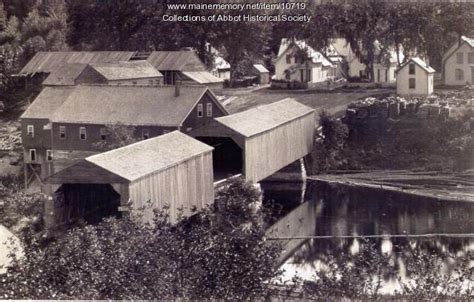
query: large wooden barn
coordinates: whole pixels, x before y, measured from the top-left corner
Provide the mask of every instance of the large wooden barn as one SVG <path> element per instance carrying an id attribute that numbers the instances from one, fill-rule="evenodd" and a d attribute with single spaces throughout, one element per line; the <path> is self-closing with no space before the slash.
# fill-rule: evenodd
<path id="1" fill-rule="evenodd" d="M 191 132 L 191 135 L 215 147 L 215 157 L 219 158 L 221 153 L 219 149 L 223 146 L 227 146 L 226 154 L 233 153 L 235 158 L 240 156 L 241 171 L 247 181 L 258 182 L 271 175 L 288 165 L 300 159 L 311 152 L 313 148 L 315 125 L 315 110 L 289 98 L 271 104 L 259 106 L 239 113 L 215 118 L 216 122 Z M 219 162 L 215 162 L 214 169 L 219 172 Z M 229 138 L 233 142 L 234 148 L 230 147 Z"/>
<path id="2" fill-rule="evenodd" d="M 113 150 L 88 157 L 48 178 L 49 194 L 53 197 L 46 206 L 46 223 L 49 228 L 59 225 L 65 225 L 78 219 L 84 219 L 89 222 L 98 221 L 105 216 L 121 216 L 120 210 L 130 211 L 136 214 L 143 214 L 142 221 L 150 222 L 153 217 L 153 209 L 161 209 L 168 204 L 171 222 L 176 222 L 181 207 L 184 215 L 188 215 L 193 207 L 199 209 L 213 202 L 214 195 L 213 186 L 212 152 L 213 148 L 178 131 L 170 133 Z"/>

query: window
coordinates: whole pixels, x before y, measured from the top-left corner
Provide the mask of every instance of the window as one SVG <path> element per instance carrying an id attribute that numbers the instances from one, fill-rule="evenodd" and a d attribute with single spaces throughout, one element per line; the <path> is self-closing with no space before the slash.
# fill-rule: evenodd
<path id="1" fill-rule="evenodd" d="M 212 103 L 207 103 L 206 106 L 206 113 L 207 117 L 212 117 L 212 112 L 213 106 L 212 108 Z"/>
<path id="2" fill-rule="evenodd" d="M 464 79 L 464 71 L 461 69 L 456 69 L 455 72 L 455 80 L 458 81 L 463 81 Z"/>
<path id="3" fill-rule="evenodd" d="M 47 161 L 52 161 L 53 159 L 53 154 L 52 150 L 46 150 L 46 157 Z"/>
<path id="4" fill-rule="evenodd" d="M 106 128 L 100 128 L 100 136 L 101 140 L 106 140 L 107 132 Z"/>
<path id="5" fill-rule="evenodd" d="M 142 139 L 145 140 L 149 138 L 150 137 L 149 134 L 149 129 L 142 129 Z"/>
<path id="6" fill-rule="evenodd" d="M 410 75 L 414 75 L 415 73 L 415 65 L 416 64 L 413 63 L 409 64 L 409 73 Z"/>
<path id="7" fill-rule="evenodd" d="M 32 125 L 27 125 L 27 135 L 33 137 L 34 137 L 34 126 Z"/>
<path id="8" fill-rule="evenodd" d="M 306 78 L 309 83 L 311 80 L 311 69 L 307 69 L 306 72 Z"/>
<path id="9" fill-rule="evenodd" d="M 456 54 L 456 60 L 457 64 L 463 64 L 463 53 L 461 52 L 457 53 Z"/>
<path id="10" fill-rule="evenodd" d="M 84 127 L 80 127 L 79 130 L 79 136 L 81 140 L 86 140 L 86 128 Z"/>
<path id="11" fill-rule="evenodd" d="M 474 64 L 474 52 L 470 52 L 469 54 L 468 52 L 468 63 L 470 64 Z"/>
<path id="12" fill-rule="evenodd" d="M 203 104 L 198 104 L 197 107 L 197 117 L 201 118 L 202 116 L 203 118 Z"/>
<path id="13" fill-rule="evenodd" d="M 134 85 L 137 85 L 137 81 L 132 81 L 133 86 Z"/>
<path id="14" fill-rule="evenodd" d="M 66 127 L 64 126 L 59 126 L 59 138 L 61 139 L 65 139 L 66 137 Z"/>
<path id="15" fill-rule="evenodd" d="M 394 70 L 393 74 L 393 78 L 396 79 L 396 70 Z"/>
<path id="16" fill-rule="evenodd" d="M 291 64 L 291 55 L 287 55 L 286 58 L 286 62 L 287 64 Z"/>
<path id="17" fill-rule="evenodd" d="M 154 85 L 154 80 L 152 79 L 149 80 L 149 85 L 152 86 Z"/>
<path id="18" fill-rule="evenodd" d="M 36 149 L 30 149 L 29 152 L 30 157 L 30 161 L 36 161 Z"/>
<path id="19" fill-rule="evenodd" d="M 410 78 L 409 81 L 409 88 L 411 89 L 415 89 L 416 87 L 416 79 L 414 78 Z"/>

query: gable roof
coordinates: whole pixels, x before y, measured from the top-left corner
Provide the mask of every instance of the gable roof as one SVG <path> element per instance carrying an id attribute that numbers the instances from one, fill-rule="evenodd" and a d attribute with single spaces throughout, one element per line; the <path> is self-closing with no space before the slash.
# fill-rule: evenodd
<path id="1" fill-rule="evenodd" d="M 147 61 L 151 64 L 157 69 L 161 71 L 167 71 L 165 70 L 174 71 L 208 71 L 204 64 L 195 53 L 194 51 L 153 51 L 147 59 Z"/>
<path id="2" fill-rule="evenodd" d="M 301 50 L 304 50 L 313 63 L 321 64 L 325 67 L 333 67 L 332 63 L 323 55 L 319 52 L 315 50 L 304 41 L 302 40 L 291 40 L 283 38 L 281 41 L 277 61 L 288 50 L 293 46 L 295 46 Z"/>
<path id="3" fill-rule="evenodd" d="M 223 117 L 216 118 L 215 120 L 227 127 L 237 132 L 246 137 L 250 137 L 277 127 L 283 124 L 299 118 L 308 114 L 314 113 L 314 109 L 304 105 L 290 98 L 287 98 L 273 103 L 252 108 L 248 110 Z"/>
<path id="4" fill-rule="evenodd" d="M 33 58 L 23 67 L 19 74 L 24 75 L 29 75 L 42 72 L 47 73 L 54 71 L 64 64 L 71 63 L 83 63 L 106 62 L 128 61 L 133 56 L 134 52 L 124 51 L 62 51 L 58 52 L 37 52 Z"/>
<path id="5" fill-rule="evenodd" d="M 213 75 L 209 72 L 205 71 L 183 71 L 182 74 L 194 81 L 200 84 L 205 84 L 220 83 L 224 82 L 224 80 Z"/>
<path id="6" fill-rule="evenodd" d="M 65 102 L 56 111 L 51 118 L 51 122 L 101 124 L 111 124 L 120 123 L 128 125 L 180 126 L 196 104 L 209 89 L 201 86 L 181 86 L 179 96 L 175 97 L 175 87 L 119 86 L 75 86 Z M 61 94 L 51 95 L 51 98 L 63 98 Z"/>
<path id="7" fill-rule="evenodd" d="M 269 73 L 268 69 L 267 69 L 261 64 L 254 64 L 253 66 L 258 72 L 263 73 Z"/>
<path id="8" fill-rule="evenodd" d="M 123 147 L 99 154 L 88 157 L 85 160 L 130 181 L 133 181 L 146 176 L 169 168 L 189 159 L 207 152 L 211 152 L 214 148 L 178 131 L 173 132 L 139 142 Z"/>
<path id="9" fill-rule="evenodd" d="M 120 80 L 129 79 L 150 78 L 163 77 L 163 75 L 152 65 L 148 62 L 144 60 L 136 60 L 134 61 L 105 62 L 91 63 L 89 65 L 108 80 Z"/>
<path id="10" fill-rule="evenodd" d="M 473 38 L 465 37 L 467 36 L 463 36 L 462 35 L 461 40 L 466 43 L 471 47 L 474 47 L 474 40 Z"/>
<path id="11" fill-rule="evenodd" d="M 428 73 L 434 73 L 435 71 L 431 66 L 427 65 L 425 61 L 418 57 L 412 57 L 400 66 L 397 70 L 397 72 L 403 68 L 408 65 L 408 63 L 412 62 L 418 65 L 419 66 Z"/>
<path id="12" fill-rule="evenodd" d="M 50 119 L 54 113 L 66 100 L 73 91 L 72 87 L 63 87 L 45 87 L 41 92 L 20 117 L 21 119 L 26 118 L 46 119 Z"/>
<path id="13" fill-rule="evenodd" d="M 75 85 L 75 81 L 88 65 L 84 63 L 66 63 L 50 73 L 48 77 L 44 80 L 42 84 L 47 86 L 58 85 Z"/>

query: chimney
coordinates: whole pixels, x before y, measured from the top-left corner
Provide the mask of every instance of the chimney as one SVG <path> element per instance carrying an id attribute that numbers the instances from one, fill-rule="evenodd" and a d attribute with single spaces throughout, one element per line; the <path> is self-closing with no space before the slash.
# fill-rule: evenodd
<path id="1" fill-rule="evenodd" d="M 175 97 L 179 97 L 180 93 L 180 88 L 181 84 L 180 80 L 176 80 L 175 83 Z"/>

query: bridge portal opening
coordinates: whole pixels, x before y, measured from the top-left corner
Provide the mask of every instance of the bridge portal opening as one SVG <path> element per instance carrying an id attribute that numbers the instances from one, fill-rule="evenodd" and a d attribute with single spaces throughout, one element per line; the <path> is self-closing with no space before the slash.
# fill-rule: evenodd
<path id="1" fill-rule="evenodd" d="M 81 220 L 92 224 L 99 223 L 103 218 L 112 216 L 117 218 L 121 215 L 119 211 L 120 201 L 120 196 L 110 184 L 81 184 L 83 183 L 71 184 L 67 183 L 62 185 L 55 193 L 54 197 L 56 206 L 56 221 L 60 224 L 66 226 L 74 224 Z"/>
<path id="2" fill-rule="evenodd" d="M 241 148 L 236 144 L 232 138 L 224 137 L 195 137 L 200 141 L 213 147 L 214 147 L 213 156 L 214 181 L 218 181 L 243 172 L 243 153 Z"/>

